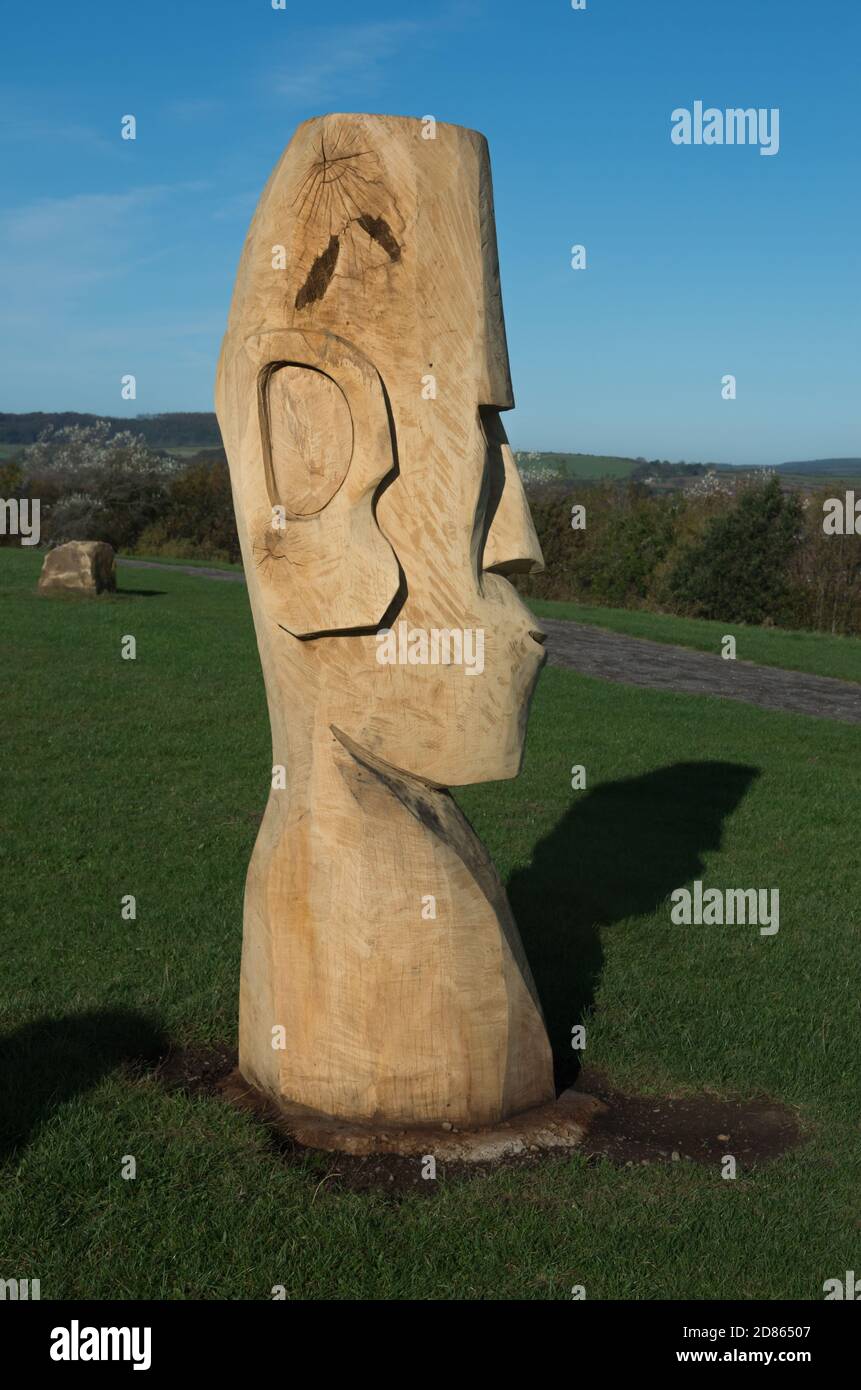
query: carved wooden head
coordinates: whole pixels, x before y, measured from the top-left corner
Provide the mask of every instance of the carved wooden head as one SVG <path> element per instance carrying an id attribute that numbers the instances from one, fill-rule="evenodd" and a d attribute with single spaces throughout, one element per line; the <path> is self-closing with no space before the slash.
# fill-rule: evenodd
<path id="1" fill-rule="evenodd" d="M 276 736 L 285 712 L 313 700 L 315 737 L 333 727 L 397 768 L 443 786 L 514 776 L 519 769 L 529 699 L 544 656 L 534 620 L 505 576 L 541 568 L 541 555 L 499 412 L 513 406 L 500 293 L 489 159 L 484 137 L 461 127 L 386 116 L 331 115 L 306 122 L 296 132 L 262 194 L 242 255 L 218 372 L 217 411 L 229 459 L 240 535 Z"/>

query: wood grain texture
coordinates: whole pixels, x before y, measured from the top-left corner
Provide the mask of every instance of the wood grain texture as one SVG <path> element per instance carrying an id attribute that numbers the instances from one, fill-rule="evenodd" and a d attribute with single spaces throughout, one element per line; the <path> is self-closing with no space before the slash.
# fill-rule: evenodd
<path id="1" fill-rule="evenodd" d="M 273 473 L 272 480 L 275 498 L 296 516 L 314 514 L 328 504 L 344 480 L 351 461 L 353 442 L 352 419 L 344 394 L 333 380 L 321 372 L 303 366 L 285 365 L 275 369 L 267 378 L 265 408 Z"/>
<path id="2" fill-rule="evenodd" d="M 535 989 L 505 894 L 489 858 L 445 788 L 515 776 L 520 768 L 529 702 L 544 656 L 537 625 L 505 575 L 540 568 L 542 557 L 498 412 L 512 407 L 486 142 L 476 132 L 443 124 L 425 141 L 421 121 L 384 116 L 332 115 L 301 125 L 265 187 L 243 251 L 218 371 L 215 400 L 227 454 L 272 727 L 273 764 L 286 768 L 286 782 L 271 792 L 247 877 L 240 1000 L 240 1069 L 274 1100 L 346 1120 L 485 1126 L 553 1097 L 550 1050 Z M 381 629 L 392 631 L 399 659 L 381 662 Z M 271 1046 L 279 1027 L 285 1046 Z"/>

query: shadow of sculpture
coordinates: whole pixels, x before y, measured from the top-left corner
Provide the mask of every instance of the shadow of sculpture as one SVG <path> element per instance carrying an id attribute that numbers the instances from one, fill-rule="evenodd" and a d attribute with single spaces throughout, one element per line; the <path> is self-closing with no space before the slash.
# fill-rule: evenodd
<path id="1" fill-rule="evenodd" d="M 10 1159 L 35 1136 L 39 1128 L 62 1103 L 91 1089 L 120 1064 L 155 1061 L 166 1051 L 166 1038 L 156 1021 L 133 1010 L 106 1008 L 58 1017 L 46 1016 L 18 1028 L 0 1038 L 0 1164 Z"/>
<path id="2" fill-rule="evenodd" d="M 651 912 L 674 890 L 702 874 L 704 852 L 720 847 L 723 821 L 741 802 L 760 769 L 727 762 L 685 762 L 634 778 L 605 783 L 579 796 L 549 835 L 537 844 L 531 864 L 510 877 L 507 892 L 541 999 L 553 1053 L 556 1084 L 560 1090 L 575 1081 L 579 1063 L 571 1046 L 571 1029 L 592 1006 L 603 963 L 600 930 L 628 917 Z"/>

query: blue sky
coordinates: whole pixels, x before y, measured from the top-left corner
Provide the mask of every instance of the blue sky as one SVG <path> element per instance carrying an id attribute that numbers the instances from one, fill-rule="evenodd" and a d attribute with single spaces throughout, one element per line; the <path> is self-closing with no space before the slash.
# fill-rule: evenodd
<path id="1" fill-rule="evenodd" d="M 505 309 L 517 409 L 505 420 L 514 447 L 752 463 L 859 454 L 859 126 L 857 69 L 861 24 L 856 0 L 592 0 L 579 12 L 566 0 L 539 3 L 299 4 L 273 11 L 270 0 L 72 4 L 48 2 L 6 10 L 0 130 L 0 303 L 2 310 L 0 410 L 65 409 L 121 414 L 211 408 L 213 374 L 240 249 L 258 194 L 297 123 L 322 111 L 380 111 L 445 120 L 479 128 L 491 143 Z M 714 107 L 780 108 L 780 150 L 771 158 L 748 146 L 676 146 L 670 141 L 671 111 L 699 100 Z M 135 373 L 137 401 L 120 400 L 120 376 Z M 120 119 L 129 112 L 137 118 L 137 140 L 120 139 Z M 570 246 L 586 245 L 588 269 L 570 269 Z M 721 378 L 737 377 L 737 400 L 722 400 Z"/>

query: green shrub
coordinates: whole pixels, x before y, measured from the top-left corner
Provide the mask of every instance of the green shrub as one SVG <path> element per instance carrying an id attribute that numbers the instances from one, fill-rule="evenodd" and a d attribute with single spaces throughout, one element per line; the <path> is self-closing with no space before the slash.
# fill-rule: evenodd
<path id="1" fill-rule="evenodd" d="M 813 496 L 782 492 L 777 477 L 742 482 L 711 471 L 682 493 L 654 494 L 635 482 L 528 487 L 531 509 L 546 565 L 545 573 L 516 580 L 523 596 L 654 611 L 755 624 L 766 623 L 846 634 L 861 634 L 861 540 L 855 535 L 826 536 L 822 530 L 823 502 L 836 491 L 834 483 Z M 571 510 L 574 503 L 586 507 L 586 529 L 572 530 Z"/>
<path id="2" fill-rule="evenodd" d="M 676 521 L 676 505 L 668 498 L 653 498 L 637 483 L 621 487 L 606 482 L 565 494 L 558 492 L 532 502 L 532 512 L 545 561 L 545 573 L 521 581 L 520 590 L 529 596 L 545 598 L 575 598 L 582 601 L 619 606 L 637 606 L 647 598 L 651 574 L 672 543 Z M 582 505 L 587 513 L 585 529 L 572 529 L 572 505 Z"/>
<path id="3" fill-rule="evenodd" d="M 192 464 L 171 481 L 167 503 L 159 519 L 157 530 L 149 529 L 138 538 L 138 550 L 156 553 L 153 547 L 156 543 L 163 553 L 183 554 L 188 557 L 239 560 L 240 550 L 234 512 L 229 471 L 226 463 L 220 456 Z M 187 547 L 181 552 L 176 547 L 181 545 Z"/>
<path id="4" fill-rule="evenodd" d="M 141 531 L 161 514 L 165 506 L 169 479 L 178 466 L 174 460 L 153 454 L 139 437 L 128 432 L 112 433 L 108 421 L 98 421 L 94 424 L 47 431 L 38 441 L 25 447 L 20 460 L 26 474 L 29 495 L 42 500 L 42 530 L 44 539 L 56 545 L 69 540 L 104 540 L 117 549 L 131 549 Z"/>
<path id="5" fill-rule="evenodd" d="M 776 477 L 761 484 L 745 488 L 728 511 L 713 518 L 700 539 L 684 547 L 667 578 L 667 586 L 675 601 L 675 611 L 690 616 L 758 624 L 767 621 L 779 623 L 791 620 L 792 599 L 790 568 L 803 533 L 803 516 L 798 494 L 784 494 Z"/>

